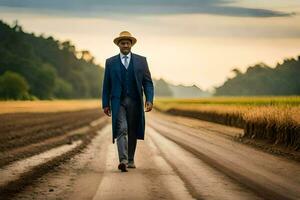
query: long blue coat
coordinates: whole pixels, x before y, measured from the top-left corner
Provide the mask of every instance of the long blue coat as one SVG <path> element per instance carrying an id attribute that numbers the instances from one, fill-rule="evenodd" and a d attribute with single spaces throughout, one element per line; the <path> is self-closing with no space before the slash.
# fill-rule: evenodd
<path id="1" fill-rule="evenodd" d="M 118 113 L 120 106 L 120 97 L 122 92 L 121 81 L 121 71 L 120 67 L 121 63 L 120 54 L 119 54 L 107 59 L 105 65 L 105 70 L 103 82 L 102 97 L 102 108 L 110 106 L 112 114 L 112 132 L 113 134 L 112 141 L 114 144 L 114 139 L 117 138 L 116 125 L 116 121 Z M 145 125 L 144 102 L 143 91 L 147 100 L 153 104 L 154 89 L 150 71 L 145 57 L 132 53 L 131 52 L 131 57 L 133 66 L 136 83 L 138 89 L 140 100 L 139 106 L 136 109 L 140 116 L 137 120 L 138 126 L 137 135 L 137 139 L 144 139 Z"/>

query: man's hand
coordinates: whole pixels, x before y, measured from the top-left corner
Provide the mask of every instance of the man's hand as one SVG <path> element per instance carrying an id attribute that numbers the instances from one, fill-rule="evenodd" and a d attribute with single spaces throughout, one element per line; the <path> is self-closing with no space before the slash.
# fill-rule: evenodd
<path id="1" fill-rule="evenodd" d="M 153 104 L 150 102 L 145 102 L 145 112 L 150 112 L 152 110 Z"/>
<path id="2" fill-rule="evenodd" d="M 111 112 L 110 107 L 106 107 L 103 109 L 105 114 L 110 117 L 111 116 Z"/>

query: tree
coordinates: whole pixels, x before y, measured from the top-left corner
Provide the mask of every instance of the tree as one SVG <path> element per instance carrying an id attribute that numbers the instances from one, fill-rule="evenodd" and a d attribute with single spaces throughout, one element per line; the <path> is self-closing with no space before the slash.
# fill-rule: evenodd
<path id="1" fill-rule="evenodd" d="M 29 86 L 25 78 L 18 74 L 10 71 L 6 71 L 1 77 L 0 75 L 0 98 L 3 99 L 9 99 L 20 100 L 30 99 L 30 95 L 28 94 Z"/>
<path id="2" fill-rule="evenodd" d="M 85 50 L 79 52 L 78 53 L 80 57 L 80 59 L 82 59 L 86 61 L 87 62 L 93 63 L 94 62 L 94 58 L 89 51 Z"/>
<path id="3" fill-rule="evenodd" d="M 232 68 L 232 72 L 236 75 L 234 76 L 238 76 L 242 74 L 242 73 L 238 68 L 234 68 L 233 70 Z"/>
<path id="4" fill-rule="evenodd" d="M 38 68 L 34 72 L 33 78 L 34 78 L 31 85 L 32 90 L 31 90 L 35 95 L 41 99 L 45 99 L 54 98 L 53 93 L 55 85 L 55 80 L 57 79 L 57 75 L 55 70 L 51 65 L 47 64 L 43 64 Z"/>
<path id="5" fill-rule="evenodd" d="M 57 79 L 56 80 L 55 85 L 54 92 L 53 92 L 55 97 L 58 98 L 63 98 L 67 99 L 72 98 L 73 88 L 71 84 L 66 81 L 62 80 L 64 79 L 59 78 Z"/>

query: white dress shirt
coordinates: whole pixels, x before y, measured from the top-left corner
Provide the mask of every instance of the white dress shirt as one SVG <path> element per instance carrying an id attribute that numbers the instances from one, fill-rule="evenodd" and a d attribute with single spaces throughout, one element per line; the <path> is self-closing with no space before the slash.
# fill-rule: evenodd
<path id="1" fill-rule="evenodd" d="M 122 54 L 120 51 L 120 57 L 123 64 L 125 67 L 125 57 L 124 59 L 125 54 Z M 127 57 L 128 67 L 130 62 L 131 57 L 131 53 L 130 51 L 127 55 L 128 59 Z"/>

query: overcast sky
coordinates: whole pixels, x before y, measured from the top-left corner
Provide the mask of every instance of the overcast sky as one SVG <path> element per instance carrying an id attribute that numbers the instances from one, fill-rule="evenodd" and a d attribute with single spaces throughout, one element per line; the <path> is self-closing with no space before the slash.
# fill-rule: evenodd
<path id="1" fill-rule="evenodd" d="M 248 66 L 260 62 L 264 62 L 272 66 L 283 59 L 300 55 L 300 0 L 180 0 L 122 0 L 50 0 L 0 0 L 0 18 L 10 24 L 17 19 L 26 31 L 40 34 L 51 35 L 62 40 L 71 40 L 79 50 L 86 49 L 92 52 L 97 62 L 104 65 L 105 59 L 118 53 L 118 48 L 111 42 L 122 30 L 129 30 L 138 40 L 132 51 L 147 57 L 153 77 L 167 79 L 170 83 L 189 85 L 194 84 L 204 89 L 210 89 L 223 83 L 227 77 L 233 75 L 229 72 L 234 68 L 245 70 Z"/>

